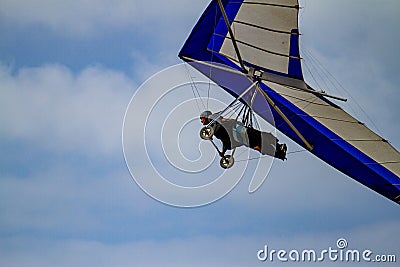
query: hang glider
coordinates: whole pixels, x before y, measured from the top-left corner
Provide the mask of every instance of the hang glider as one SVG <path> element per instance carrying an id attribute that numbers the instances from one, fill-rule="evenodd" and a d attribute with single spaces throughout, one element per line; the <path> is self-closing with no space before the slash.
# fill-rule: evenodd
<path id="1" fill-rule="evenodd" d="M 180 52 L 179 57 L 190 64 L 212 80 L 222 88 L 237 98 L 256 81 L 259 92 L 251 108 L 264 119 L 272 124 L 283 133 L 304 148 L 335 168 L 373 190 L 393 201 L 400 204 L 400 154 L 388 141 L 376 134 L 362 123 L 347 113 L 339 106 L 331 101 L 330 98 L 345 100 L 339 97 L 331 96 L 313 89 L 304 81 L 299 46 L 299 35 L 298 23 L 299 5 L 297 0 L 212 0 L 195 26 Z M 232 68 L 246 75 L 236 75 L 226 70 Z M 268 107 L 272 110 L 272 119 L 265 111 Z"/>

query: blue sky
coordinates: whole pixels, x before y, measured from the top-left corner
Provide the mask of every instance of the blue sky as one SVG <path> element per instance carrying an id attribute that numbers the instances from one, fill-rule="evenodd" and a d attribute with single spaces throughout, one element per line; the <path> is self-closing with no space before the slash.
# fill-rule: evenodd
<path id="1" fill-rule="evenodd" d="M 126 166 L 121 146 L 121 130 L 125 111 L 132 96 L 139 86 L 152 75 L 179 62 L 177 55 L 184 41 L 209 1 L 127 1 L 11 1 L 4 0 L 0 6 L 0 188 L 0 266 L 261 266 L 267 264 L 257 261 L 256 252 L 266 244 L 275 249 L 333 248 L 338 238 L 345 237 L 351 248 L 368 249 L 381 254 L 395 254 L 400 258 L 400 217 L 399 206 L 353 181 L 308 153 L 293 154 L 285 163 L 275 161 L 265 183 L 254 195 L 247 192 L 248 180 L 241 181 L 231 193 L 215 203 L 200 208 L 184 209 L 164 205 L 145 194 L 133 180 Z M 309 0 L 300 2 L 305 7 L 300 18 L 303 48 L 311 52 L 336 77 L 379 128 L 379 132 L 396 147 L 400 148 L 398 69 L 399 55 L 397 27 L 400 23 L 398 1 L 326 1 Z M 279 138 L 295 149 L 296 145 L 278 133 Z M 325 265 L 340 266 L 340 263 L 324 262 Z M 370 124 L 361 111 L 360 118 Z"/>

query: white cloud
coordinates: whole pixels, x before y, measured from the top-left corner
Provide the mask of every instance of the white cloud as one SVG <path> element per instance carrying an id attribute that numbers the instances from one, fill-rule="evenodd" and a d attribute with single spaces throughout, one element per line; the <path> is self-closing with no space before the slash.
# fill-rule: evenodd
<path id="1" fill-rule="evenodd" d="M 29 141 L 40 145 L 41 149 L 50 149 L 54 151 L 65 151 L 108 155 L 122 149 L 120 140 L 123 116 L 130 95 L 135 89 L 134 83 L 121 73 L 96 66 L 87 68 L 77 75 L 72 74 L 69 69 L 61 65 L 47 65 L 36 68 L 24 68 L 13 74 L 5 68 L 1 67 L 0 98 L 0 120 L 3 126 L 0 131 L 1 135 L 6 138 Z"/>
<path id="2" fill-rule="evenodd" d="M 336 241 L 340 238 L 345 238 L 348 244 L 348 249 L 362 251 L 369 248 L 374 254 L 398 254 L 399 241 L 393 237 L 398 236 L 399 232 L 397 225 L 390 222 L 380 224 L 367 225 L 363 228 L 352 232 L 331 232 L 300 234 L 283 236 L 277 236 L 272 233 L 266 236 L 247 236 L 235 235 L 224 237 L 215 237 L 207 235 L 184 239 L 180 238 L 165 240 L 146 240 L 117 244 L 106 244 L 101 242 L 73 239 L 62 242 L 54 241 L 22 239 L 14 238 L 8 240 L 9 244 L 15 242 L 17 250 L 6 254 L 0 259 L 0 263 L 9 266 L 25 266 L 27 261 L 32 266 L 166 266 L 252 266 L 270 264 L 277 265 L 281 263 L 277 258 L 276 253 L 273 261 L 259 262 L 256 253 L 267 245 L 271 249 L 289 251 L 293 249 L 300 251 L 305 250 L 315 250 L 318 254 L 324 249 L 337 249 Z M 319 266 L 336 266 L 341 264 L 340 260 L 330 261 L 326 254 L 325 260 L 321 262 L 313 262 L 312 265 Z M 308 266 L 310 262 L 289 262 L 294 265 Z M 359 266 L 361 262 L 346 262 L 347 265 Z M 369 266 L 379 266 L 383 264 L 368 262 Z M 385 263 L 385 266 L 397 266 L 396 263 Z M 392 233 L 391 239 L 386 233 Z"/>
<path id="3" fill-rule="evenodd" d="M 0 181 L 0 208 L 2 215 L 0 222 L 2 234 L 17 237 L 37 237 L 41 239 L 60 239 L 78 237 L 98 238 L 106 232 L 112 232 L 114 236 L 108 239 L 120 238 L 124 229 L 112 229 L 116 225 L 127 227 L 126 231 L 135 231 L 135 216 L 145 216 L 147 211 L 144 205 L 147 199 L 143 200 L 144 194 L 136 187 L 123 166 L 106 171 L 97 172 L 87 167 L 79 168 L 63 162 L 59 162 L 42 170 L 33 168 L 29 175 L 25 177 L 14 175 L 3 175 Z M 86 161 L 81 165 L 89 165 L 90 161 Z M 130 221 L 125 223 L 121 218 Z"/>
<path id="4" fill-rule="evenodd" d="M 133 28 L 140 32 L 150 30 L 149 25 L 153 31 L 158 29 L 153 25 L 169 24 L 173 24 L 182 20 L 182 18 L 191 18 L 195 14 L 199 14 L 208 1 L 192 1 L 189 6 L 185 0 L 162 1 L 164 0 L 141 1 L 132 1 L 126 0 L 108 1 L 104 0 L 70 1 L 55 0 L 51 1 L 47 0 L 23 1 L 17 0 L 3 0 L 0 9 L 0 16 L 17 26 L 38 25 L 51 29 L 61 34 L 65 34 L 73 36 L 81 36 L 90 35 L 98 31 L 109 29 Z M 157 31 L 153 34 L 161 34 Z"/>

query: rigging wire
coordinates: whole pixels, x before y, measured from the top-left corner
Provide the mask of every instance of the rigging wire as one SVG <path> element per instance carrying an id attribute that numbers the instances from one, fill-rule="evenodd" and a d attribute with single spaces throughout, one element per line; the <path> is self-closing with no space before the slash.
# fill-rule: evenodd
<path id="1" fill-rule="evenodd" d="M 211 67 L 210 66 L 209 73 L 209 78 L 207 94 L 207 104 L 206 109 L 209 110 L 209 100 L 210 96 L 211 82 L 211 78 L 213 73 L 212 72 L 213 68 Z M 216 28 L 217 22 L 217 17 L 218 19 L 217 12 L 218 7 L 216 6 L 215 5 L 215 9 L 214 26 L 214 30 L 213 35 L 215 35 Z M 215 63 L 214 62 L 214 54 L 212 51 L 211 56 L 211 64 Z M 215 38 L 212 38 L 212 48 L 214 48 L 215 44 Z"/>
<path id="2" fill-rule="evenodd" d="M 327 76 L 323 71 L 321 73 L 321 69 L 317 68 L 317 64 L 315 64 L 315 60 L 313 56 L 308 54 L 307 50 L 302 51 L 306 53 L 303 53 L 310 58 L 311 68 L 309 66 L 307 61 L 304 61 L 306 67 L 310 74 L 311 75 L 313 76 L 314 80 L 318 85 L 320 91 L 325 93 L 326 89 L 327 90 L 329 91 L 330 87 L 327 82 L 327 80 L 330 81 L 330 80 Z M 314 72 L 318 78 L 323 84 L 321 87 L 321 85 L 317 80 L 313 74 Z"/>
<path id="3" fill-rule="evenodd" d="M 309 58 L 310 58 L 310 64 L 314 63 L 314 66 L 317 71 L 319 70 L 322 71 L 323 75 L 325 75 L 327 81 L 329 81 L 335 90 L 339 92 L 344 92 L 344 94 L 348 96 L 355 104 L 359 110 L 362 114 L 372 125 L 375 129 L 381 136 L 383 135 L 381 131 L 374 122 L 368 114 L 356 100 L 350 93 L 336 78 L 321 62 L 318 58 L 313 55 L 308 49 L 304 48 L 303 47 L 303 51 L 305 55 Z M 360 118 L 359 113 L 352 105 L 348 105 L 349 109 L 358 117 Z M 307 67 L 307 63 L 305 61 L 306 65 Z"/>
<path id="4" fill-rule="evenodd" d="M 315 77 L 309 66 L 306 61 L 303 61 L 304 64 L 303 65 L 307 71 L 308 73 L 311 77 L 314 82 L 319 90 L 321 91 L 321 87 L 319 83 Z"/>
<path id="5" fill-rule="evenodd" d="M 199 113 L 201 113 L 201 111 L 198 99 L 200 99 L 201 105 L 202 103 L 203 108 L 206 108 L 203 101 L 201 97 L 198 89 L 194 80 L 193 81 L 193 76 L 191 75 L 189 70 L 187 66 L 187 63 L 184 64 L 184 65 L 188 75 L 189 76 L 191 81 L 190 84 L 192 90 L 196 103 L 196 105 L 198 109 Z"/>
<path id="6" fill-rule="evenodd" d="M 191 87 L 194 97 L 196 101 L 197 108 L 200 114 L 202 112 L 198 99 L 200 99 L 201 105 L 203 109 L 203 111 L 205 110 L 209 110 L 209 103 L 211 87 L 211 82 L 212 84 L 211 78 L 208 78 L 208 83 L 207 94 L 206 103 L 203 102 L 203 98 L 202 98 L 198 89 L 192 75 L 191 76 L 190 71 L 186 64 L 190 63 L 185 63 L 185 68 L 189 77 L 190 77 L 191 83 Z M 215 35 L 215 31 L 217 22 L 217 12 L 215 12 L 214 25 L 214 33 Z M 212 75 L 213 67 L 209 67 L 209 76 L 207 77 L 212 77 Z M 214 57 L 214 53 L 211 53 L 211 65 L 214 61 L 213 59 Z M 213 37 L 213 48 L 215 42 Z M 216 9 L 218 8 L 216 5 Z"/>
<path id="7" fill-rule="evenodd" d="M 237 113 L 237 109 L 238 111 L 241 107 L 241 103 L 239 102 L 237 103 L 236 103 L 231 107 L 230 108 L 226 114 L 225 114 L 224 118 L 232 118 L 235 113 Z"/>

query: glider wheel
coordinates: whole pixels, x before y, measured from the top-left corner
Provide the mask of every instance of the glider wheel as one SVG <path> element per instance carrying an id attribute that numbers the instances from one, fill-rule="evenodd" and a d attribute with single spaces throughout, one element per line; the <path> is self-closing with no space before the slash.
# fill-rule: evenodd
<path id="1" fill-rule="evenodd" d="M 234 159 L 233 156 L 229 155 L 225 155 L 227 156 L 222 157 L 220 161 L 220 166 L 225 169 L 231 168 L 232 167 L 234 163 Z"/>
<path id="2" fill-rule="evenodd" d="M 200 137 L 205 140 L 211 140 L 214 133 L 214 129 L 210 126 L 205 126 L 207 127 L 203 127 L 200 131 Z"/>

